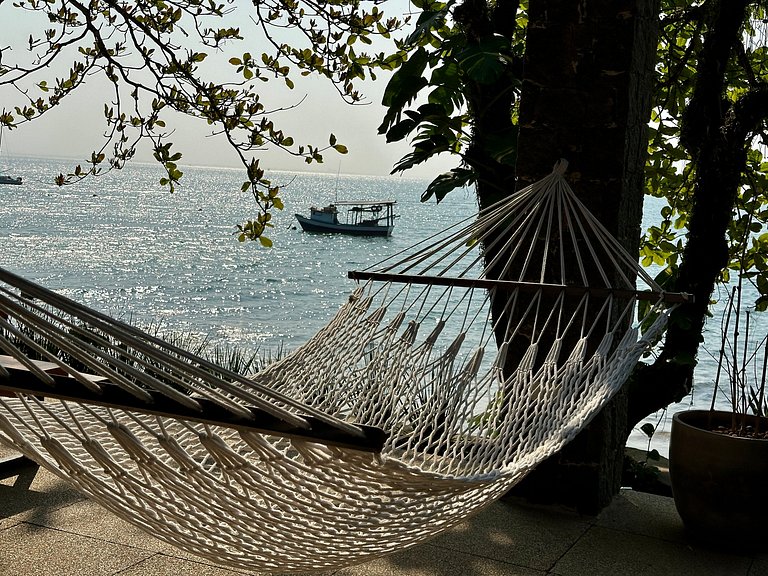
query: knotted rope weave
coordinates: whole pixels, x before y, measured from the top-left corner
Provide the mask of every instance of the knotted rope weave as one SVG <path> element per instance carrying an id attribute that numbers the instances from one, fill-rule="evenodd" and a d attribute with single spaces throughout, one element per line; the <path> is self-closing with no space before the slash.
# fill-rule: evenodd
<path id="1" fill-rule="evenodd" d="M 0 372 L 0 386 L 13 394 L 0 400 L 0 441 L 35 460 L 120 517 L 167 542 L 221 564 L 239 569 L 290 572 L 331 569 L 366 561 L 419 542 L 454 525 L 507 490 L 576 435 L 620 387 L 639 358 L 662 333 L 667 313 L 662 292 L 579 202 L 564 179 L 562 162 L 550 176 L 460 224 L 366 271 L 351 274 L 361 282 L 332 320 L 305 344 L 248 380 L 0 269 L 0 349 L 22 367 Z M 648 316 L 638 320 L 634 312 L 640 299 Z M 31 362 L 30 350 L 52 365 Z M 649 291 L 636 290 L 636 276 Z M 30 374 L 30 385 L 17 375 Z"/>

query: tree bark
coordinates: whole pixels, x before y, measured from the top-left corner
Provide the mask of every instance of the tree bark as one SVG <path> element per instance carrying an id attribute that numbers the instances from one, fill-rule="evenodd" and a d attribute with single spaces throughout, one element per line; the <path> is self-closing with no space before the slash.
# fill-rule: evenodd
<path id="1" fill-rule="evenodd" d="M 631 253 L 638 253 L 642 212 L 643 180 L 652 87 L 651 81 L 658 33 L 658 6 L 654 0 L 625 0 L 609 3 L 598 0 L 584 0 L 574 3 L 531 0 L 524 79 L 521 98 L 517 169 L 518 187 L 530 184 L 548 173 L 557 159 L 563 157 L 569 161 L 569 181 L 579 197 Z M 609 502 L 620 486 L 627 417 L 627 395 L 621 392 L 576 440 L 533 472 L 513 492 L 534 501 L 559 503 L 587 513 L 595 513 Z"/>

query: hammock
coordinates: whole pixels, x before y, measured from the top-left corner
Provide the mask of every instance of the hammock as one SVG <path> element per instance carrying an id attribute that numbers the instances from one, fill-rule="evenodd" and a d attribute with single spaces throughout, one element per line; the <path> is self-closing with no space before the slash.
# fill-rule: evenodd
<path id="1" fill-rule="evenodd" d="M 633 366 L 663 332 L 670 302 L 685 300 L 685 295 L 665 294 L 578 201 L 564 179 L 565 162 L 560 161 L 551 175 L 462 223 L 364 271 L 349 273 L 360 284 L 330 322 L 304 345 L 246 379 L 139 330 L 72 301 L 0 268 L 0 379 L 0 430 L 0 441 L 33 459 L 115 514 L 164 541 L 222 565 L 245 570 L 295 572 L 332 569 L 363 562 L 415 544 L 441 532 L 505 493 L 536 465 L 560 449 L 580 431 L 622 385 Z M 646 312 L 636 320 L 635 308 Z"/>

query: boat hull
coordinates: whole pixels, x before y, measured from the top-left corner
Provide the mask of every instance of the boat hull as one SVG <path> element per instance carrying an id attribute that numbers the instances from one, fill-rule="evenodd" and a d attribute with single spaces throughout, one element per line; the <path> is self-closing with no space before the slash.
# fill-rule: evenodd
<path id="1" fill-rule="evenodd" d="M 304 231 L 309 232 L 335 233 L 351 235 L 366 236 L 391 236 L 393 228 L 393 226 L 387 226 L 356 224 L 348 224 L 325 222 L 314 220 L 298 214 L 294 215 Z"/>
<path id="2" fill-rule="evenodd" d="M 0 184 L 17 185 L 21 185 L 22 181 L 21 177 L 12 177 L 8 176 L 0 175 Z"/>

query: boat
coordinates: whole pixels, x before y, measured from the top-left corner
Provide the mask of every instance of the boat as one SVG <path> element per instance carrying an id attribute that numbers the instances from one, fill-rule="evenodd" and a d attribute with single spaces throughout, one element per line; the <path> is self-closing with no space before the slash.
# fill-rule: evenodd
<path id="1" fill-rule="evenodd" d="M 18 185 L 22 184 L 22 176 L 15 177 L 8 175 L 4 173 L 0 173 L 0 185 Z M 0 150 L 2 150 L 2 138 L 3 126 L 4 125 L 0 124 Z"/>
<path id="2" fill-rule="evenodd" d="M 383 201 L 337 201 L 322 208 L 310 207 L 310 217 L 295 213 L 297 220 L 305 232 L 322 232 L 369 236 L 391 236 L 394 226 L 394 220 L 400 216 L 393 213 L 396 201 L 390 200 Z"/>
<path id="3" fill-rule="evenodd" d="M 22 177 L 15 177 L 9 176 L 5 174 L 0 174 L 0 185 L 6 184 L 13 185 L 18 185 L 22 184 Z"/>

